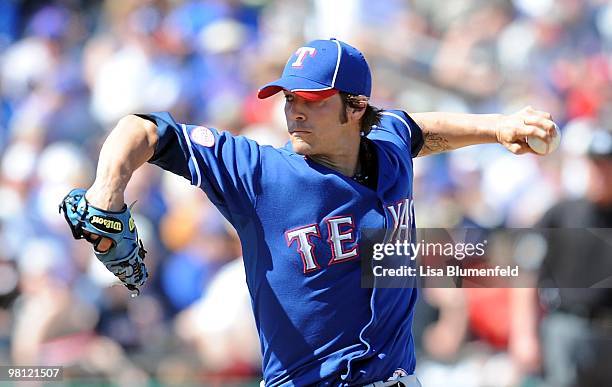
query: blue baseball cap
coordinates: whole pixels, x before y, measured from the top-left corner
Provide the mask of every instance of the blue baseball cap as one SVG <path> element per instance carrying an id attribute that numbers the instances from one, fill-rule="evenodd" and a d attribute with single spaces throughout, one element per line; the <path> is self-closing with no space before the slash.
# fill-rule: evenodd
<path id="1" fill-rule="evenodd" d="M 295 52 L 289 59 L 282 74 L 281 78 L 262 87 L 257 94 L 260 99 L 268 98 L 282 90 L 290 91 L 310 100 L 318 100 L 326 98 L 340 91 L 351 94 L 370 97 L 371 91 L 371 73 L 365 58 L 360 51 L 344 42 L 333 38 L 328 40 L 314 40 L 299 48 Z"/>

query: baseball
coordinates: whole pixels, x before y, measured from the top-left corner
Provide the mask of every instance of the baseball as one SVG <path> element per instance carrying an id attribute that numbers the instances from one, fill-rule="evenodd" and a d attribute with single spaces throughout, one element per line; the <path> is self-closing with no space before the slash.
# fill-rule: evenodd
<path id="1" fill-rule="evenodd" d="M 537 137 L 531 136 L 527 137 L 526 141 L 532 150 L 541 155 L 546 155 L 551 153 L 557 149 L 560 143 L 561 135 L 558 126 L 555 124 L 554 128 L 555 130 L 554 134 L 550 141 L 551 142 L 546 142 Z"/>

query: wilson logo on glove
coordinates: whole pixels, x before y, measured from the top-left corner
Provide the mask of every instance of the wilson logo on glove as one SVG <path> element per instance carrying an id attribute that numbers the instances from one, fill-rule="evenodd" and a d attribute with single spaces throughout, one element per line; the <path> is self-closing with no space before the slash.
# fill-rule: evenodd
<path id="1" fill-rule="evenodd" d="M 115 218 L 109 217 L 106 218 L 98 216 L 92 216 L 89 220 L 92 226 L 100 230 L 105 232 L 116 233 L 121 233 L 123 230 L 123 226 L 121 222 Z M 130 231 L 134 231 L 131 228 Z"/>

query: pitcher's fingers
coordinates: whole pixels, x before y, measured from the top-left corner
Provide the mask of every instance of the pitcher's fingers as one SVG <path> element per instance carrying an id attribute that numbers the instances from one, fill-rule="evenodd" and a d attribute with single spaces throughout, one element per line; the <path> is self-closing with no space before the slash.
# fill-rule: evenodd
<path id="1" fill-rule="evenodd" d="M 549 112 L 538 110 L 533 109 L 530 113 L 534 114 L 547 120 L 553 121 L 553 117 L 552 116 Z"/>
<path id="2" fill-rule="evenodd" d="M 547 132 L 547 134 L 552 135 L 555 129 L 555 122 L 550 119 L 540 116 L 530 116 L 524 119 L 525 125 L 538 127 Z"/>
<path id="3" fill-rule="evenodd" d="M 529 146 L 525 143 L 521 142 L 517 142 L 517 143 L 508 144 L 507 149 L 514 154 L 519 155 L 527 153 L 534 153 Z"/>
<path id="4" fill-rule="evenodd" d="M 537 154 L 536 152 L 531 149 L 527 143 L 520 143 L 520 148 L 515 154 L 519 155 L 527 153 L 530 153 Z"/>
<path id="5" fill-rule="evenodd" d="M 111 239 L 106 238 L 102 238 L 102 239 L 98 244 L 97 242 L 96 249 L 97 251 L 103 253 L 108 251 L 113 245 L 113 243 Z"/>
<path id="6" fill-rule="evenodd" d="M 111 239 L 102 237 L 99 235 L 91 233 L 87 231 L 84 231 L 85 236 L 86 240 L 90 242 L 94 247 L 95 251 L 100 253 L 104 253 L 112 247 L 113 243 Z"/>
<path id="7" fill-rule="evenodd" d="M 521 145 L 517 143 L 514 143 L 507 145 L 507 149 L 511 152 L 515 154 L 519 154 L 518 153 L 521 149 Z"/>
<path id="8" fill-rule="evenodd" d="M 540 127 L 532 125 L 526 125 L 522 133 L 524 137 L 536 137 L 542 140 L 547 142 L 549 141 L 551 136 L 550 136 L 549 132 L 548 132 Z"/>

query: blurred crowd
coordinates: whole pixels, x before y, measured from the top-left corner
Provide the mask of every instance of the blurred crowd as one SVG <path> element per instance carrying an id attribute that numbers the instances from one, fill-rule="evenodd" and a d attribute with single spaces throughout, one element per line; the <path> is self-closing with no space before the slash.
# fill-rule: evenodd
<path id="1" fill-rule="evenodd" d="M 259 348 L 240 259 L 242 247 L 233 230 L 201 192 L 182 179 L 148 165 L 137 171 L 128 188 L 125 199 L 135 203 L 136 222 L 149 254 L 146 259 L 151 276 L 143 293 L 135 299 L 96 261 L 88 244 L 74 242 L 56 206 L 72 187 L 88 187 L 93 182 L 98 151 L 106 135 L 124 114 L 169 110 L 178 121 L 203 124 L 250 137 L 263 144 L 281 145 L 287 140 L 281 98 L 257 100 L 256 89 L 279 75 L 291 51 L 309 39 L 337 37 L 363 50 L 373 71 L 373 105 L 414 111 L 494 112 L 511 113 L 527 105 L 551 112 L 564 135 L 561 150 L 548 157 L 515 156 L 496 145 L 479 146 L 415 161 L 415 201 L 418 227 L 532 227 L 554 203 L 585 197 L 589 190 L 589 166 L 585 151 L 590 132 L 612 130 L 612 3 L 605 0 L 385 0 L 308 0 L 8 0 L 0 2 L 0 287 L 0 364 L 34 365 L 63 364 L 67 377 L 104 380 L 132 386 L 149 384 L 153 378 L 167 384 L 203 383 L 222 384 L 258 379 Z M 534 295 L 526 289 L 425 290 L 414 327 L 421 361 L 417 370 L 425 386 L 490 386 L 535 385 L 545 378 L 537 336 L 539 308 L 532 318 L 512 325 L 508 316 Z"/>

